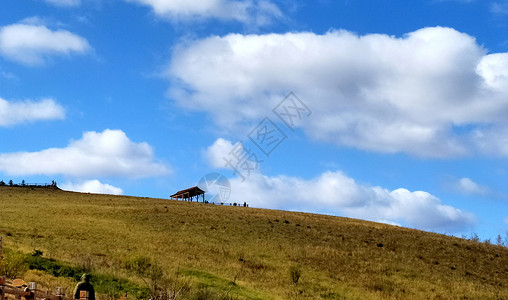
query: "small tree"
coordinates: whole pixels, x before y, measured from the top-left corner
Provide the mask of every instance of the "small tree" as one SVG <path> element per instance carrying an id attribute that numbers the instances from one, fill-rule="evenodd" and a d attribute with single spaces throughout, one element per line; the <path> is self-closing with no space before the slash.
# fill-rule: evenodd
<path id="1" fill-rule="evenodd" d="M 480 238 L 479 237 L 476 233 L 472 233 L 470 237 L 470 239 L 471 241 L 480 242 Z"/>
<path id="2" fill-rule="evenodd" d="M 500 234 L 499 233 L 496 240 L 496 244 L 499 246 L 504 246 L 504 244 L 502 238 Z"/>
<path id="3" fill-rule="evenodd" d="M 9 186 L 13 186 L 13 181 L 11 180 L 9 180 Z"/>
<path id="4" fill-rule="evenodd" d="M 150 289 L 151 299 L 156 300 L 174 300 L 180 298 L 183 294 L 189 290 L 189 282 L 176 279 L 172 279 L 168 277 L 160 266 L 149 258 L 144 256 L 139 256 L 129 261 L 125 265 L 126 269 L 134 273 L 145 282 L 146 286 Z"/>

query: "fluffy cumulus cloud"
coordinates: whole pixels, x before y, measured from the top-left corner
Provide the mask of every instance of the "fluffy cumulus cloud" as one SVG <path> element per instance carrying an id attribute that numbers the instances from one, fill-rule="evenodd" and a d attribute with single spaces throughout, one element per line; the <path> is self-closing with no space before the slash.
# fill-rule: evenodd
<path id="1" fill-rule="evenodd" d="M 86 39 L 68 31 L 64 30 L 58 30 L 54 31 L 43 25 L 23 23 L 16 24 L 0 27 L 0 55 L 8 59 L 27 65 L 43 65 L 50 57 L 61 55 L 67 56 L 73 54 L 83 54 L 88 52 L 92 49 Z"/>
<path id="2" fill-rule="evenodd" d="M 65 109 L 52 99 L 45 99 L 38 101 L 32 101 L 28 100 L 19 102 L 12 102 L 0 98 L 0 126 L 10 126 L 30 122 L 48 120 L 56 120 L 65 118 Z"/>
<path id="3" fill-rule="evenodd" d="M 279 34 L 251 35 L 231 34 L 224 36 L 214 36 L 180 45 L 174 53 L 166 74 L 172 83 L 169 94 L 182 107 L 207 111 L 213 116 L 219 126 L 226 128 L 240 128 L 242 124 L 254 124 L 270 113 L 289 91 L 294 91 L 312 111 L 312 116 L 298 124 L 310 137 L 344 146 L 387 153 L 402 152 L 424 157 L 448 157 L 478 153 L 508 156 L 508 150 L 508 82 L 508 53 L 489 53 L 476 42 L 475 38 L 450 28 L 433 27 L 418 30 L 399 37 L 377 34 L 360 36 L 347 31 L 331 31 L 321 35 L 307 32 Z"/>
<path id="4" fill-rule="evenodd" d="M 96 179 L 94 180 L 89 180 L 78 183 L 64 183 L 59 187 L 64 190 L 71 191 L 87 193 L 103 194 L 122 195 L 123 191 L 121 188 L 115 187 L 111 185 L 103 183 Z"/>
<path id="5" fill-rule="evenodd" d="M 47 3 L 55 6 L 62 7 L 75 7 L 80 5 L 82 1 L 78 0 L 45 0 Z"/>
<path id="6" fill-rule="evenodd" d="M 279 8 L 274 4 L 267 0 L 245 0 L 241 1 L 235 0 L 125 0 L 129 2 L 136 2 L 151 7 L 155 13 L 159 16 L 175 20 L 186 20 L 200 18 L 213 18 L 225 20 L 233 20 L 248 24 L 263 25 L 269 24 L 274 19 L 281 18 L 282 14 Z"/>
<path id="7" fill-rule="evenodd" d="M 443 204 L 441 200 L 426 192 L 420 191 L 412 192 L 403 188 L 390 191 L 381 187 L 370 186 L 358 183 L 353 179 L 340 172 L 326 172 L 319 176 L 308 180 L 296 177 L 280 176 L 271 177 L 258 174 L 253 174 L 244 181 L 237 179 L 231 180 L 231 200 L 241 203 L 245 201 L 252 206 L 275 209 L 279 209 L 331 214 L 393 224 L 398 224 L 409 227 L 440 232 L 460 232 L 469 230 L 476 223 L 474 215 L 451 206 Z"/>
<path id="8" fill-rule="evenodd" d="M 466 177 L 459 179 L 455 184 L 455 188 L 458 192 L 469 195 L 484 195 L 488 193 L 489 189 L 477 183 L 471 179 Z"/>
<path id="9" fill-rule="evenodd" d="M 89 177 L 101 178 L 106 177 L 126 177 L 137 178 L 155 176 L 166 174 L 170 171 L 167 166 L 155 160 L 153 150 L 148 143 L 136 143 L 130 140 L 122 130 L 105 130 L 101 132 L 85 132 L 81 139 L 70 142 L 66 148 L 52 148 L 36 152 L 24 152 L 0 154 L 0 172 L 13 175 L 64 175 L 82 178 Z"/>
<path id="10" fill-rule="evenodd" d="M 230 152 L 235 146 L 231 142 L 227 140 L 222 138 L 218 138 L 214 143 L 206 149 L 205 153 L 205 157 L 210 164 L 212 166 L 216 168 L 224 168 L 226 164 L 224 159 Z"/>

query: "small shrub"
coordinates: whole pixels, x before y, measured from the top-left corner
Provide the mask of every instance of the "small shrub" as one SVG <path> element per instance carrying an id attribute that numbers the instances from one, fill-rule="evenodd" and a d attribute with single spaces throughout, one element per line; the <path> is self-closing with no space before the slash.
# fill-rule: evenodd
<path id="1" fill-rule="evenodd" d="M 301 276 L 301 272 L 300 268 L 296 266 L 292 266 L 289 271 L 290 273 L 290 277 L 293 283 L 296 284 L 297 284 Z"/>
<path id="2" fill-rule="evenodd" d="M 472 233 L 470 237 L 470 239 L 471 241 L 480 242 L 480 238 L 479 237 L 476 233 Z"/>
<path id="3" fill-rule="evenodd" d="M 156 300 L 176 299 L 188 290 L 188 283 L 178 280 L 179 279 L 174 280 L 166 275 L 162 267 L 156 262 L 145 256 L 137 256 L 125 263 L 125 268 L 129 271 L 134 273 L 144 282 L 150 293 L 150 298 Z"/>
<path id="4" fill-rule="evenodd" d="M 151 262 L 150 258 L 143 256 L 137 256 L 125 262 L 124 266 L 125 266 L 126 270 L 130 271 L 139 276 L 144 277 L 148 275 L 147 273 L 148 271 L 151 266 Z"/>
<path id="5" fill-rule="evenodd" d="M 23 254 L 11 251 L 5 251 L 3 257 L 3 258 L 0 262 L 0 274 L 8 278 L 14 278 L 22 276 L 28 269 L 28 267 L 24 261 L 24 256 Z"/>

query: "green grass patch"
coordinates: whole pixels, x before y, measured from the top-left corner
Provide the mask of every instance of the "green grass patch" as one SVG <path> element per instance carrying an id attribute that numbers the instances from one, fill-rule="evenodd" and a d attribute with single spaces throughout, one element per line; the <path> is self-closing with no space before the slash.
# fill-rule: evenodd
<path id="1" fill-rule="evenodd" d="M 233 297 L 236 299 L 244 299 L 261 300 L 272 299 L 272 297 L 247 288 L 243 286 L 239 283 L 234 280 L 230 280 L 223 278 L 217 276 L 208 272 L 192 269 L 181 269 L 179 274 L 186 276 L 190 278 L 197 283 L 198 289 L 205 290 L 211 290 L 217 293 L 222 293 L 229 296 Z"/>
<path id="2" fill-rule="evenodd" d="M 17 256 L 23 257 L 22 261 L 26 266 L 20 266 L 20 270 L 26 269 L 43 271 L 45 273 L 55 277 L 64 277 L 79 281 L 81 276 L 85 273 L 89 273 L 85 268 L 73 266 L 48 258 L 42 256 L 42 251 L 36 250 L 31 254 L 24 254 L 18 253 Z M 127 294 L 140 299 L 145 299 L 149 298 L 150 292 L 148 288 L 140 286 L 127 280 L 110 275 L 92 273 L 91 284 L 94 286 L 96 293 L 108 295 L 113 298 L 117 298 L 122 295 Z"/>
<path id="3" fill-rule="evenodd" d="M 108 295 L 116 298 L 123 294 L 127 294 L 144 299 L 149 298 L 150 293 L 148 288 L 142 287 L 127 280 L 110 275 L 92 273 L 91 284 L 94 286 L 96 293 Z M 46 258 L 36 252 L 25 255 L 25 262 L 30 270 L 38 270 L 43 271 L 55 277 L 67 277 L 79 281 L 80 277 L 88 271 L 80 267 L 71 266 L 57 261 L 53 259 Z"/>

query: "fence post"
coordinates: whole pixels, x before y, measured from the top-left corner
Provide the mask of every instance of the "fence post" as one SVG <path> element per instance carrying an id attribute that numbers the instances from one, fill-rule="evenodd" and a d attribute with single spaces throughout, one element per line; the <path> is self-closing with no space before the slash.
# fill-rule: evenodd
<path id="1" fill-rule="evenodd" d="M 65 295 L 64 290 L 64 288 L 62 287 L 57 287 L 56 290 L 56 296 L 60 298 L 58 299 L 63 299 Z"/>
<path id="2" fill-rule="evenodd" d="M 56 290 L 56 298 L 53 299 L 57 300 L 61 300 L 65 299 L 65 297 L 64 288 L 62 287 L 57 287 Z"/>
<path id="3" fill-rule="evenodd" d="M 28 289 L 32 291 L 36 291 L 36 282 L 29 282 L 28 285 Z"/>
<path id="4" fill-rule="evenodd" d="M 5 281 L 5 277 L 1 277 L 0 275 L 0 300 L 4 300 L 4 289 Z"/>

